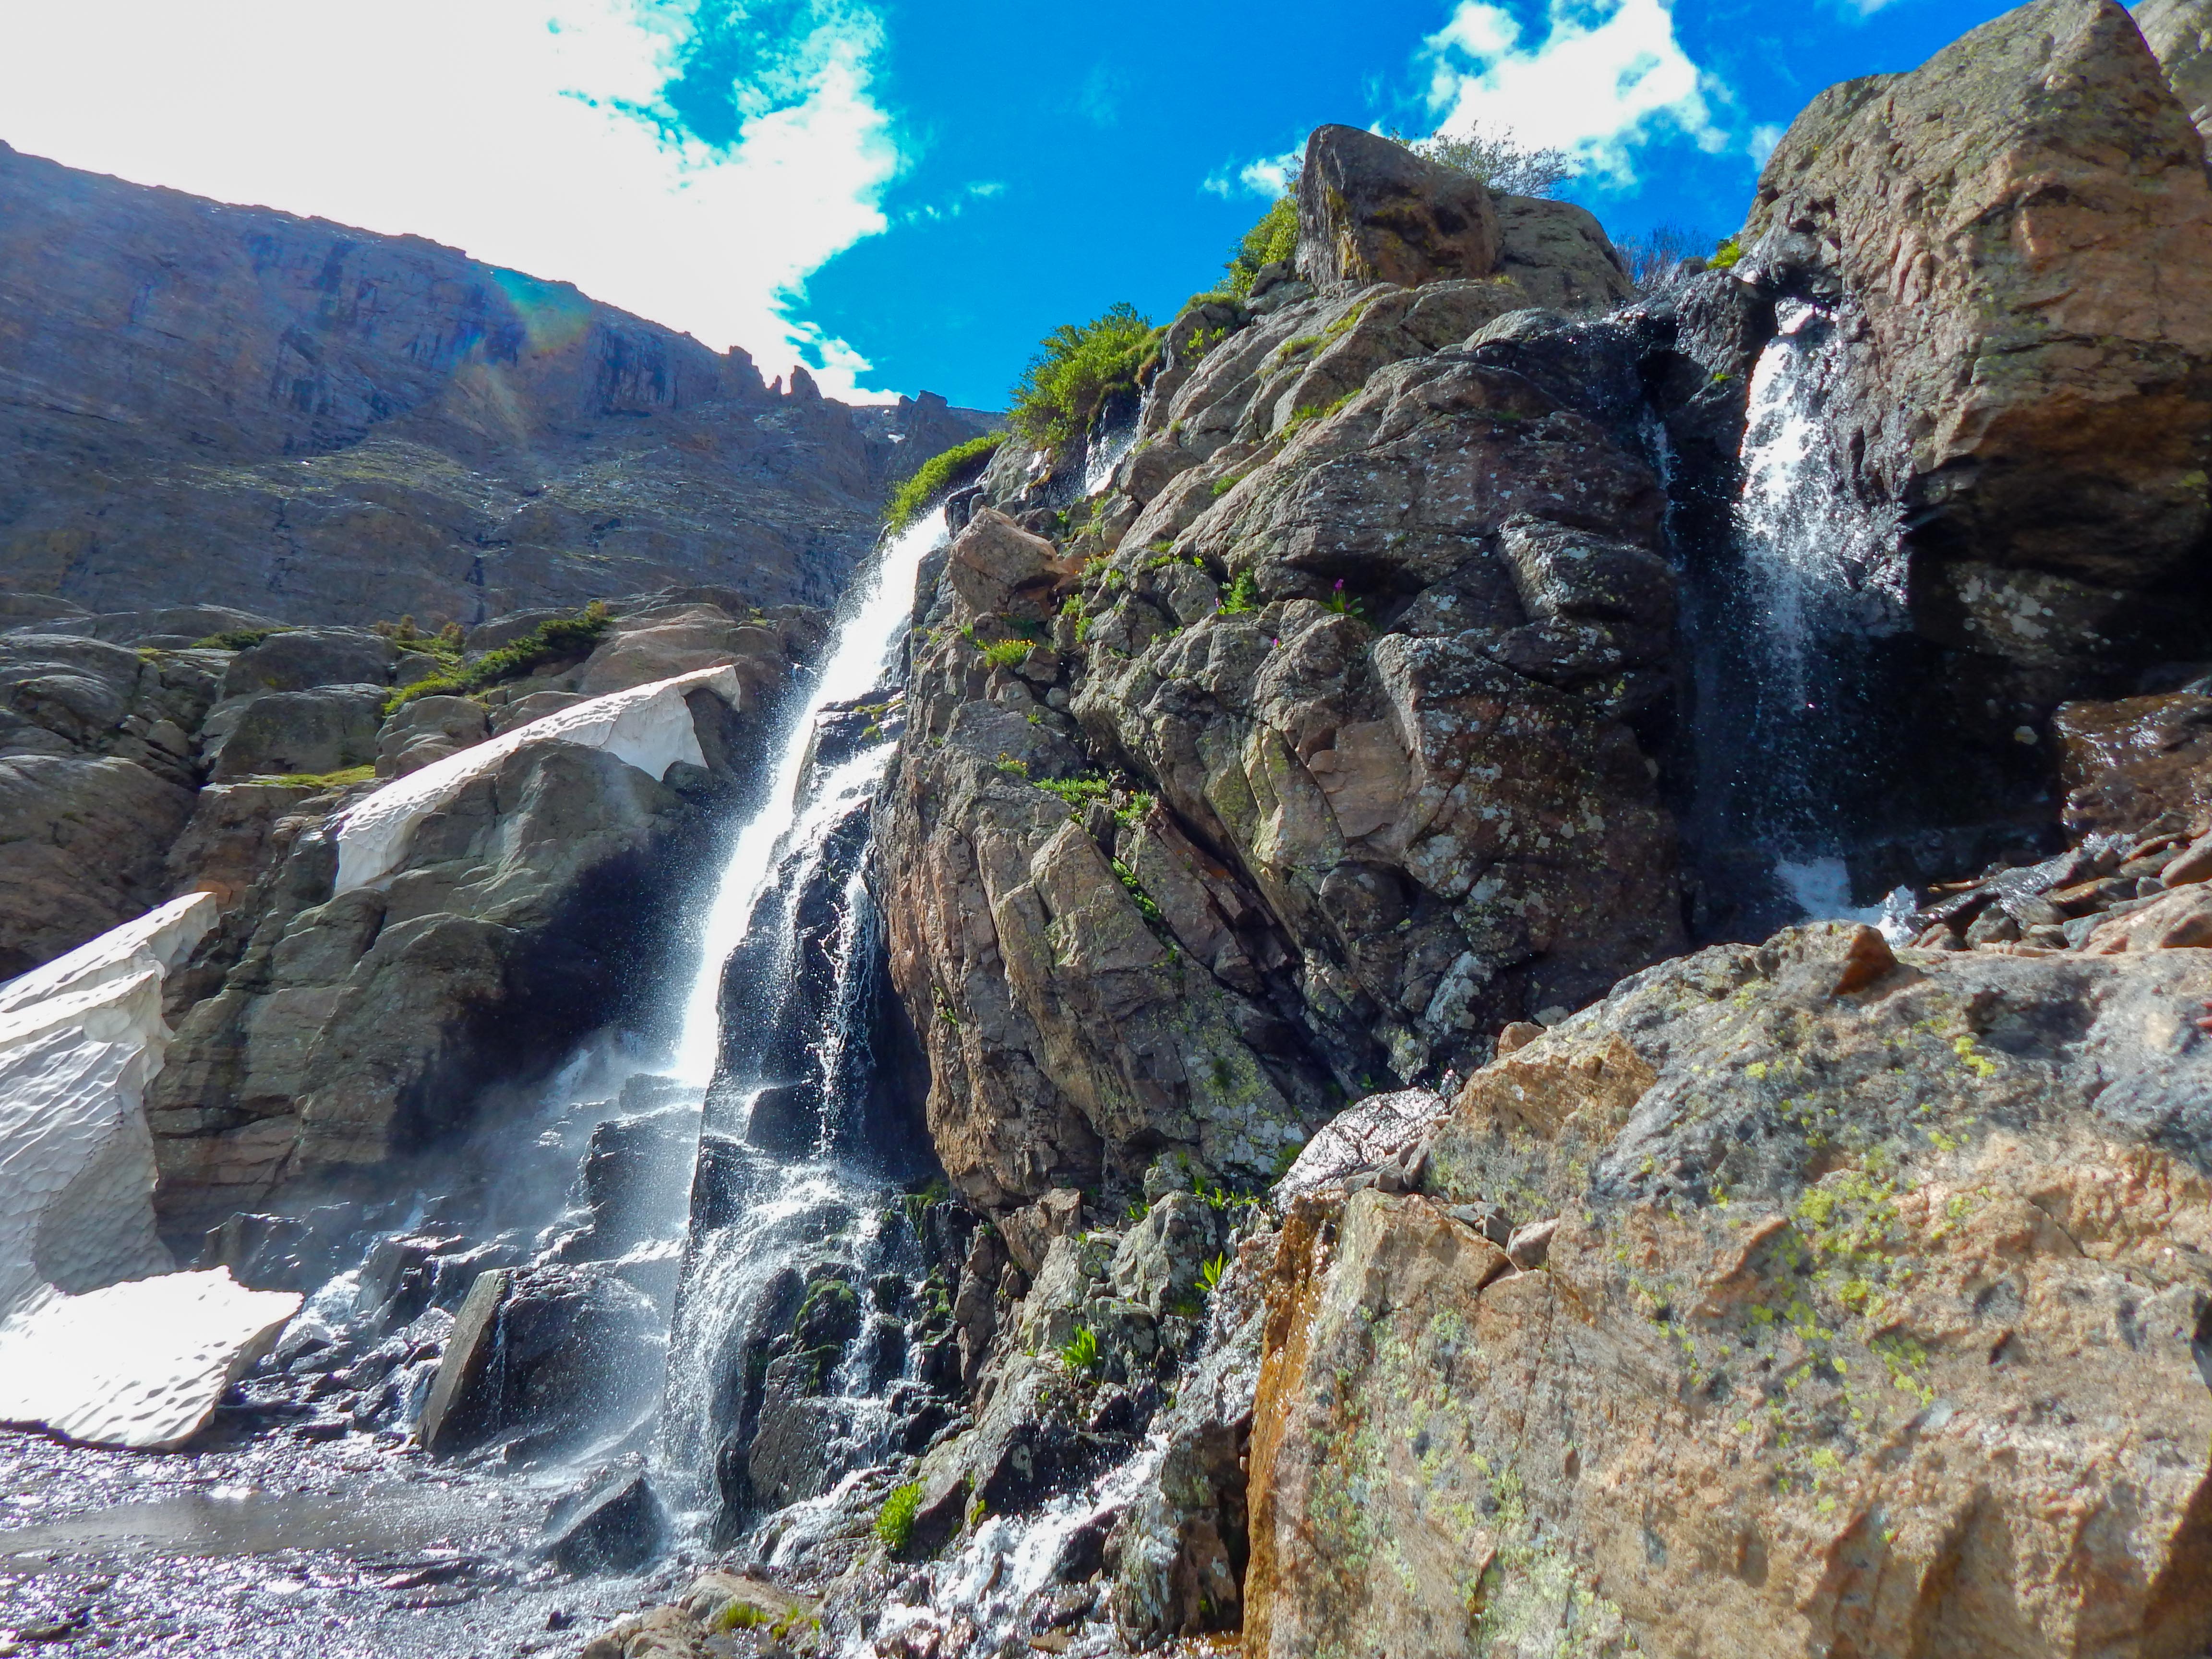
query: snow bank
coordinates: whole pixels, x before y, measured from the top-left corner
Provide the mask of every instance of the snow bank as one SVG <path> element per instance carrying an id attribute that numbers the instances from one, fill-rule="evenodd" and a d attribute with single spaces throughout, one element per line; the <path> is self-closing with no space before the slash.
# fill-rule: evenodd
<path id="1" fill-rule="evenodd" d="M 77 1440 L 146 1449 L 175 1450 L 203 1426 L 232 1383 L 266 1351 L 301 1304 L 297 1293 L 248 1291 L 222 1269 L 166 1274 L 116 1285 L 82 1296 L 52 1297 L 0 1323 L 0 1421 L 42 1425 Z"/>
<path id="2" fill-rule="evenodd" d="M 340 860 L 334 890 L 342 892 L 374 883 L 398 867 L 415 825 L 438 808 L 470 779 L 495 769 L 511 755 L 532 744 L 559 741 L 605 750 L 659 780 L 677 762 L 705 764 L 685 698 L 692 690 L 710 690 L 735 708 L 742 696 L 734 669 L 727 665 L 692 672 L 591 699 L 531 721 L 486 743 L 470 747 L 383 787 L 344 811 L 336 822 Z"/>
<path id="3" fill-rule="evenodd" d="M 143 1109 L 143 1091 L 160 1066 L 168 1035 L 159 993 L 166 969 L 184 957 L 216 922 L 218 907 L 212 895 L 193 894 L 161 907 L 0 987 L 0 1320 L 53 1288 L 85 1290 L 172 1266 L 155 1234 L 151 1200 L 155 1176 L 152 1142 Z"/>
<path id="4" fill-rule="evenodd" d="M 161 981 L 217 921 L 214 896 L 196 893 L 167 904 L 0 988 L 0 1420 L 43 1425 L 77 1438 L 156 1449 L 175 1446 L 202 1425 L 235 1375 L 255 1358 L 298 1306 L 297 1296 L 247 1291 L 222 1272 L 177 1274 L 158 1237 L 151 1201 L 157 1172 L 143 1101 L 170 1036 L 161 1010 Z"/>

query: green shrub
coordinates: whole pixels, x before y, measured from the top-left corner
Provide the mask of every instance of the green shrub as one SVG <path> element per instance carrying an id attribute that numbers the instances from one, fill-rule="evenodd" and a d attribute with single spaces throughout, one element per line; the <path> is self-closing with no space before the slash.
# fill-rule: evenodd
<path id="1" fill-rule="evenodd" d="M 385 700 L 384 711 L 387 716 L 416 698 L 435 695 L 466 695 L 506 680 L 523 677 L 544 664 L 585 657 L 612 623 L 603 602 L 595 601 L 574 617 L 550 618 L 519 640 L 485 654 L 472 665 L 419 681 L 394 691 Z"/>
<path id="2" fill-rule="evenodd" d="M 1440 133 L 1424 139 L 1411 140 L 1395 131 L 1388 134 L 1394 141 L 1436 164 L 1478 179 L 1494 191 L 1526 197 L 1547 198 L 1576 173 L 1573 161 L 1563 149 L 1530 147 L 1519 143 L 1510 126 L 1487 127 L 1479 122 L 1464 136 L 1447 137 Z"/>
<path id="3" fill-rule="evenodd" d="M 1711 269 L 1729 270 L 1739 263 L 1744 253 L 1738 237 L 1731 236 L 1721 243 L 1708 263 Z"/>
<path id="4" fill-rule="evenodd" d="M 1075 1328 L 1070 1341 L 1060 1347 L 1058 1352 L 1070 1371 L 1079 1374 L 1087 1372 L 1096 1367 L 1099 1360 L 1099 1351 L 1096 1334 L 1090 1328 L 1079 1326 Z"/>
<path id="5" fill-rule="evenodd" d="M 902 531 L 951 489 L 973 477 L 1005 440 L 1004 432 L 994 432 L 963 442 L 930 458 L 896 487 L 884 507 L 883 518 L 892 532 Z"/>
<path id="6" fill-rule="evenodd" d="M 1036 645 L 1030 640 L 1017 637 L 991 642 L 979 647 L 984 659 L 991 667 L 1012 668 L 1024 661 Z"/>
<path id="7" fill-rule="evenodd" d="M 1255 580 L 1249 571 L 1238 573 L 1231 581 L 1222 596 L 1218 607 L 1219 614 L 1232 615 L 1249 613 L 1258 608 L 1260 600 Z"/>
<path id="8" fill-rule="evenodd" d="M 1072 816 L 1078 815 L 1093 801 L 1104 799 L 1110 793 L 1110 787 L 1105 779 L 1093 777 L 1060 780 L 1032 781 L 1036 787 L 1057 796 L 1068 806 Z"/>
<path id="9" fill-rule="evenodd" d="M 923 1486 L 919 1481 L 904 1484 L 894 1489 L 882 1505 L 874 1524 L 875 1535 L 896 1555 L 903 1555 L 911 1546 L 916 1516 L 923 1493 Z"/>
<path id="10" fill-rule="evenodd" d="M 1289 261 L 1294 256 L 1297 237 L 1297 204 L 1293 195 L 1286 194 L 1276 201 L 1238 243 L 1226 265 L 1229 291 L 1239 300 L 1249 295 L 1254 278 L 1261 269 L 1270 264 Z"/>
<path id="11" fill-rule="evenodd" d="M 235 652 L 248 649 L 276 634 L 292 630 L 280 626 L 267 629 L 234 630 L 210 635 L 194 641 L 189 649 L 220 649 Z"/>
<path id="12" fill-rule="evenodd" d="M 1139 373 L 1158 350 L 1162 332 L 1125 301 L 1114 306 L 1094 321 L 1082 325 L 1064 325 L 1048 336 L 1013 391 L 1010 421 L 1014 429 L 1039 447 L 1059 450 L 1079 436 L 1110 392 L 1133 386 Z"/>

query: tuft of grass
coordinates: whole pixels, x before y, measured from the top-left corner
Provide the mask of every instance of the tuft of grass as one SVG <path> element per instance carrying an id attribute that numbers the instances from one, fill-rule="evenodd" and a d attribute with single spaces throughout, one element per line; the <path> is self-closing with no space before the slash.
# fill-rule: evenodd
<path id="1" fill-rule="evenodd" d="M 1279 435 L 1286 445 L 1305 425 L 1315 422 L 1327 420 L 1346 407 L 1359 392 L 1358 387 L 1326 405 L 1306 405 L 1297 409 Z"/>
<path id="2" fill-rule="evenodd" d="M 287 787 L 328 789 L 347 787 L 370 781 L 375 775 L 374 764 L 365 764 L 319 775 L 295 773 L 279 775 L 269 781 Z"/>
<path id="3" fill-rule="evenodd" d="M 1063 325 L 1048 336 L 1012 392 L 1009 418 L 1012 428 L 1036 447 L 1059 451 L 1080 435 L 1110 392 L 1133 386 L 1139 374 L 1157 354 L 1164 333 L 1127 303 L 1121 301 L 1087 325 Z"/>
<path id="4" fill-rule="evenodd" d="M 249 649 L 276 634 L 294 630 L 279 626 L 267 629 L 234 630 L 210 635 L 193 641 L 190 649 L 220 649 L 235 652 Z"/>
<path id="5" fill-rule="evenodd" d="M 923 1494 L 923 1486 L 916 1480 L 895 1488 L 884 1503 L 874 1522 L 875 1535 L 896 1555 L 903 1555 L 911 1545 L 918 1508 Z"/>
<path id="6" fill-rule="evenodd" d="M 1060 1356 L 1071 1372 L 1081 1374 L 1094 1369 L 1099 1362 L 1099 1351 L 1096 1334 L 1090 1327 L 1078 1326 L 1070 1340 L 1058 1349 Z"/>
<path id="7" fill-rule="evenodd" d="M 418 697 L 436 695 L 465 696 L 506 680 L 520 678 L 546 663 L 585 657 L 612 623 L 604 602 L 595 601 L 574 617 L 550 618 L 521 638 L 451 672 L 437 674 L 397 690 L 386 698 L 383 708 L 386 717 Z"/>
<path id="8" fill-rule="evenodd" d="M 893 532 L 902 530 L 957 483 L 968 482 L 1005 441 L 1006 433 L 997 431 L 965 441 L 930 458 L 896 488 L 882 512 L 884 523 Z"/>

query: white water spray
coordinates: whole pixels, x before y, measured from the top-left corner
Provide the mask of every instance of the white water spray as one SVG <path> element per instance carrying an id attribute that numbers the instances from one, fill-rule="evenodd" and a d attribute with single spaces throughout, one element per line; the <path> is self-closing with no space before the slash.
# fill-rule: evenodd
<path id="1" fill-rule="evenodd" d="M 1901 621 L 1905 592 L 1900 516 L 1894 506 L 1870 507 L 1858 499 L 1845 459 L 1837 453 L 1824 416 L 1845 372 L 1846 343 L 1828 314 L 1809 304 L 1786 301 L 1778 311 L 1781 331 L 1763 351 L 1753 374 L 1742 451 L 1743 480 L 1737 515 L 1745 571 L 1766 623 L 1763 630 L 1775 678 L 1769 693 L 1802 710 L 1821 689 L 1815 684 L 1820 634 L 1845 629 L 1868 634 L 1893 631 Z"/>

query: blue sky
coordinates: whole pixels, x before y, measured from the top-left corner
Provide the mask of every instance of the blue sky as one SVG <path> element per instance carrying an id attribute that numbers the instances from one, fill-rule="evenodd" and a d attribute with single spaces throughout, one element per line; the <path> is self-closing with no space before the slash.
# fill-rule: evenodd
<path id="1" fill-rule="evenodd" d="M 0 0 L 0 137 L 23 150 L 121 176 L 449 242 L 693 332 L 713 345 L 744 344 L 772 375 L 802 356 L 842 395 L 935 390 L 968 404 L 995 405 L 1045 331 L 1127 299 L 1160 319 L 1214 279 L 1230 243 L 1265 209 L 1270 165 L 1324 120 L 1423 132 L 1479 120 L 1572 152 L 1582 171 L 1567 190 L 1623 238 L 1667 222 L 1720 235 L 1740 222 L 1766 147 L 1813 94 L 1837 79 L 1911 66 L 2007 6 L 1996 0 L 1431 0 L 1038 6 L 985 0 L 387 0 L 371 10 L 325 0 Z"/>

